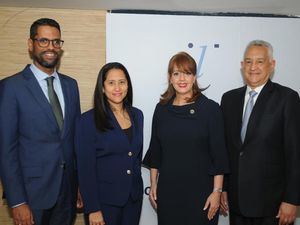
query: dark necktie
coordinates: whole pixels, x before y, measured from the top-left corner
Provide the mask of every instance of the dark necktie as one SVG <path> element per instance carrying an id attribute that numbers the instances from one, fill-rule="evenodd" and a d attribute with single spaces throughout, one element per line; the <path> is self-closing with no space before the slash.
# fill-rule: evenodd
<path id="1" fill-rule="evenodd" d="M 241 136 L 242 142 L 244 142 L 245 137 L 248 124 L 249 119 L 254 105 L 254 96 L 258 93 L 253 90 L 249 92 L 249 97 L 248 101 L 246 105 L 243 119 L 242 123 Z"/>
<path id="2" fill-rule="evenodd" d="M 56 119 L 58 125 L 60 129 L 61 131 L 63 127 L 63 116 L 61 106 L 59 102 L 58 98 L 53 86 L 53 81 L 54 77 L 52 76 L 47 78 L 46 78 L 48 90 L 48 94 L 49 100 L 51 106 Z"/>

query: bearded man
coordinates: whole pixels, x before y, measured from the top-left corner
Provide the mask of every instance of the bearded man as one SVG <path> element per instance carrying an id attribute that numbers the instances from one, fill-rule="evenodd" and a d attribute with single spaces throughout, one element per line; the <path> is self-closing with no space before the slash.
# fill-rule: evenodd
<path id="1" fill-rule="evenodd" d="M 71 225 L 74 220 L 76 209 L 77 185 L 74 151 L 74 132 L 75 120 L 80 114 L 79 94 L 77 82 L 73 79 L 56 71 L 62 54 L 62 46 L 64 42 L 61 38 L 60 25 L 53 19 L 43 18 L 36 21 L 31 25 L 28 43 L 28 50 L 33 61 L 32 65 L 27 65 L 24 70 L 1 81 L 0 96 L 0 173 L 8 204 L 11 208 L 15 224 L 20 225 Z"/>

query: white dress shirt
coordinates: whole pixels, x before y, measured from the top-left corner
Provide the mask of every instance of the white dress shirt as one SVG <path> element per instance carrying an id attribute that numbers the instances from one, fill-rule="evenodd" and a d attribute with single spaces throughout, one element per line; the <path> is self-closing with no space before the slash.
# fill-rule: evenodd
<path id="1" fill-rule="evenodd" d="M 243 115 L 242 119 L 244 116 L 246 105 L 250 97 L 249 94 L 250 91 L 253 90 L 257 93 L 253 98 L 254 106 L 255 104 L 257 99 L 261 91 L 265 85 L 266 83 L 262 85 L 257 87 L 254 89 L 253 89 L 250 87 L 248 85 L 245 93 L 244 102 L 243 111 Z"/>
<path id="2" fill-rule="evenodd" d="M 33 64 L 31 64 L 30 68 L 38 82 L 43 92 L 48 100 L 49 102 L 48 91 L 48 90 L 46 78 L 50 77 L 49 76 L 48 74 L 42 71 Z M 64 118 L 65 112 L 65 105 L 63 93 L 61 85 L 60 79 L 56 71 L 56 70 L 50 75 L 54 77 L 53 83 L 54 89 L 58 97 Z"/>

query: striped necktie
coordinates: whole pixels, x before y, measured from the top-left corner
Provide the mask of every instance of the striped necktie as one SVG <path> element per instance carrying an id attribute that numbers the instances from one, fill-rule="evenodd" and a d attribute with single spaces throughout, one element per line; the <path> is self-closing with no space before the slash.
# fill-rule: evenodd
<path id="1" fill-rule="evenodd" d="M 257 93 L 253 90 L 252 89 L 249 93 L 249 98 L 245 108 L 244 117 L 243 117 L 241 133 L 241 139 L 243 143 L 244 141 L 247 129 L 249 119 L 254 105 L 254 98 Z"/>

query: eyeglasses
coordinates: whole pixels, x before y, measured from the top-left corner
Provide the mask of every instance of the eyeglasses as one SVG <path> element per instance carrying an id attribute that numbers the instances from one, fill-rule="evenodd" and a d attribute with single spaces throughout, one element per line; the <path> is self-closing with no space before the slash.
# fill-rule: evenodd
<path id="1" fill-rule="evenodd" d="M 51 41 L 53 46 L 55 48 L 61 48 L 63 45 L 64 41 L 59 39 L 56 39 L 50 40 L 46 38 L 40 38 L 38 39 L 34 39 L 32 40 L 37 41 L 39 46 L 42 47 L 48 47 L 50 43 Z"/>

